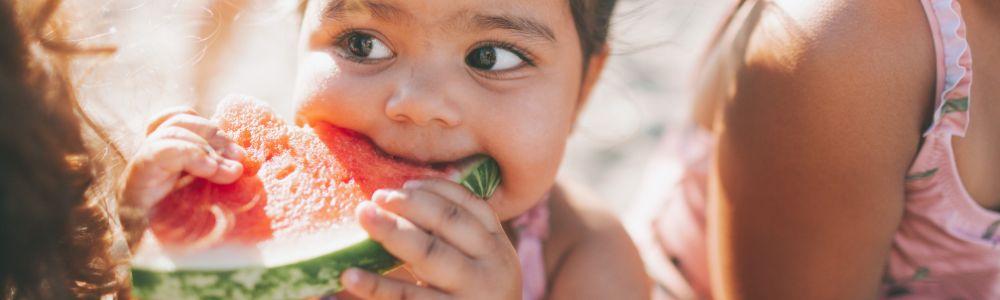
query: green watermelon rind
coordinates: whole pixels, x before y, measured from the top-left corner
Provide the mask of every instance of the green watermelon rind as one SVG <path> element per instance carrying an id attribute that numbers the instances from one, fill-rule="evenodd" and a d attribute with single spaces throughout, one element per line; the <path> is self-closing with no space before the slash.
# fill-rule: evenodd
<path id="1" fill-rule="evenodd" d="M 141 299 L 298 299 L 332 294 L 343 290 L 339 278 L 341 273 L 350 268 L 358 268 L 382 274 L 400 266 L 400 261 L 387 252 L 380 244 L 370 239 L 366 239 L 328 254 L 294 263 L 271 267 L 256 267 L 231 270 L 193 270 L 189 269 L 164 271 L 134 265 L 132 271 L 133 293 Z M 491 157 L 484 156 L 474 159 L 459 175 L 457 181 L 481 198 L 487 199 L 491 197 L 500 183 L 500 171 L 497 162 Z"/>
<path id="2" fill-rule="evenodd" d="M 133 286 L 135 294 L 142 299 L 299 299 L 334 293 L 342 289 L 339 278 L 344 270 L 354 267 L 380 273 L 384 273 L 398 266 L 399 262 L 379 244 L 369 239 L 357 243 L 342 249 L 316 258 L 281 266 L 269 268 L 247 268 L 235 270 L 217 270 L 209 271 L 183 270 L 168 272 L 161 272 L 134 267 L 132 271 Z"/>
<path id="3" fill-rule="evenodd" d="M 489 199 L 495 192 L 501 181 L 501 177 L 499 165 L 493 157 L 485 156 L 478 156 L 467 166 L 462 169 L 466 170 L 460 174 L 456 180 L 468 189 L 474 194 L 483 199 Z"/>

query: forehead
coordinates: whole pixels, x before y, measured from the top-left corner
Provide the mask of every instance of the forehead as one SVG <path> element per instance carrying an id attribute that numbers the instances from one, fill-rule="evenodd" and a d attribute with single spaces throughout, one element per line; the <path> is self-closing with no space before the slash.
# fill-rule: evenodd
<path id="1" fill-rule="evenodd" d="M 316 11 L 322 19 L 339 20 L 360 16 L 364 16 L 392 23 L 416 23 L 424 26 L 435 25 L 456 28 L 468 28 L 472 26 L 482 29 L 500 29 L 516 31 L 526 34 L 553 40 L 568 27 L 574 30 L 567 0 L 559 0 L 445 0 L 317 0 Z"/>

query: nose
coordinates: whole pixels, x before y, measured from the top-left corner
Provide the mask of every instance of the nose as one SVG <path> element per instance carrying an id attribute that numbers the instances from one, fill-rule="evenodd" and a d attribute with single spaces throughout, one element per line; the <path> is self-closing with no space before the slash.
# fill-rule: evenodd
<path id="1" fill-rule="evenodd" d="M 448 97 L 446 92 L 435 84 L 444 80 L 436 80 L 431 77 L 425 77 L 425 79 L 417 78 L 412 78 L 402 85 L 387 103 L 385 109 L 386 115 L 391 119 L 398 122 L 411 123 L 420 126 L 427 126 L 436 124 L 445 128 L 455 127 L 461 125 L 461 117 L 459 109 Z"/>

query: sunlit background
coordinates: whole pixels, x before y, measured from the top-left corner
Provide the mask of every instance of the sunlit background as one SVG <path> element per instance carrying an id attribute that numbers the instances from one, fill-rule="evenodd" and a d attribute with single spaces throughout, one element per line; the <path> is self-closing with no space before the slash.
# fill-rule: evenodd
<path id="1" fill-rule="evenodd" d="M 109 57 L 87 59 L 79 62 L 79 89 L 89 111 L 109 127 L 126 154 L 134 150 L 149 116 L 164 108 L 177 105 L 193 105 L 205 114 L 210 114 L 216 100 L 229 93 L 249 94 L 270 102 L 286 118 L 292 115 L 291 91 L 294 75 L 298 17 L 294 0 L 70 0 L 64 8 L 77 17 L 74 27 L 74 38 L 85 44 L 100 45 L 111 44 L 119 48 L 117 53 Z M 613 56 L 571 139 L 560 177 L 586 185 L 599 194 L 604 205 L 618 212 L 626 210 L 635 197 L 649 157 L 661 136 L 685 122 L 689 108 L 691 74 L 697 67 L 698 57 L 730 1 L 724 0 L 622 0 L 613 22 Z"/>

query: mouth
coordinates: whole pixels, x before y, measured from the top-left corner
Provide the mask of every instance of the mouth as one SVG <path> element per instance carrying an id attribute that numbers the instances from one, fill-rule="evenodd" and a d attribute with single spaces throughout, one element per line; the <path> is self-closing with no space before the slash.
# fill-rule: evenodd
<path id="1" fill-rule="evenodd" d="M 479 162 L 486 158 L 492 158 L 485 154 L 478 153 L 469 155 L 465 155 L 453 160 L 434 160 L 417 158 L 412 155 L 392 153 L 383 148 L 370 137 L 360 132 L 350 129 L 341 127 L 325 122 L 318 122 L 309 126 L 315 128 L 321 126 L 329 127 L 342 132 L 347 136 L 360 140 L 371 146 L 376 154 L 383 157 L 397 162 L 406 165 L 418 168 L 427 168 L 448 174 L 456 172 L 458 170 L 464 170 L 471 165 Z"/>
<path id="2" fill-rule="evenodd" d="M 431 171 L 423 174 L 430 177 L 445 178 L 463 185 L 481 199 L 490 199 L 501 183 L 502 178 L 500 167 L 496 160 L 487 155 L 479 154 L 468 155 L 456 160 L 441 162 L 428 162 L 416 161 L 395 155 L 382 149 L 370 138 L 359 132 L 325 123 L 320 123 L 310 127 L 319 132 L 323 141 L 331 151 L 343 153 L 355 152 L 355 158 L 346 163 L 345 167 L 352 170 L 352 166 L 361 166 L 367 161 L 388 161 L 392 163 L 384 164 L 380 171 L 384 177 L 391 178 L 395 170 L 407 170 L 417 173 L 424 173 L 420 170 Z M 323 131 L 336 131 L 337 133 L 323 139 Z M 358 153 L 368 153 L 375 156 L 357 158 Z M 417 178 L 398 178 L 403 181 Z M 349 155 L 344 157 L 353 157 Z"/>

